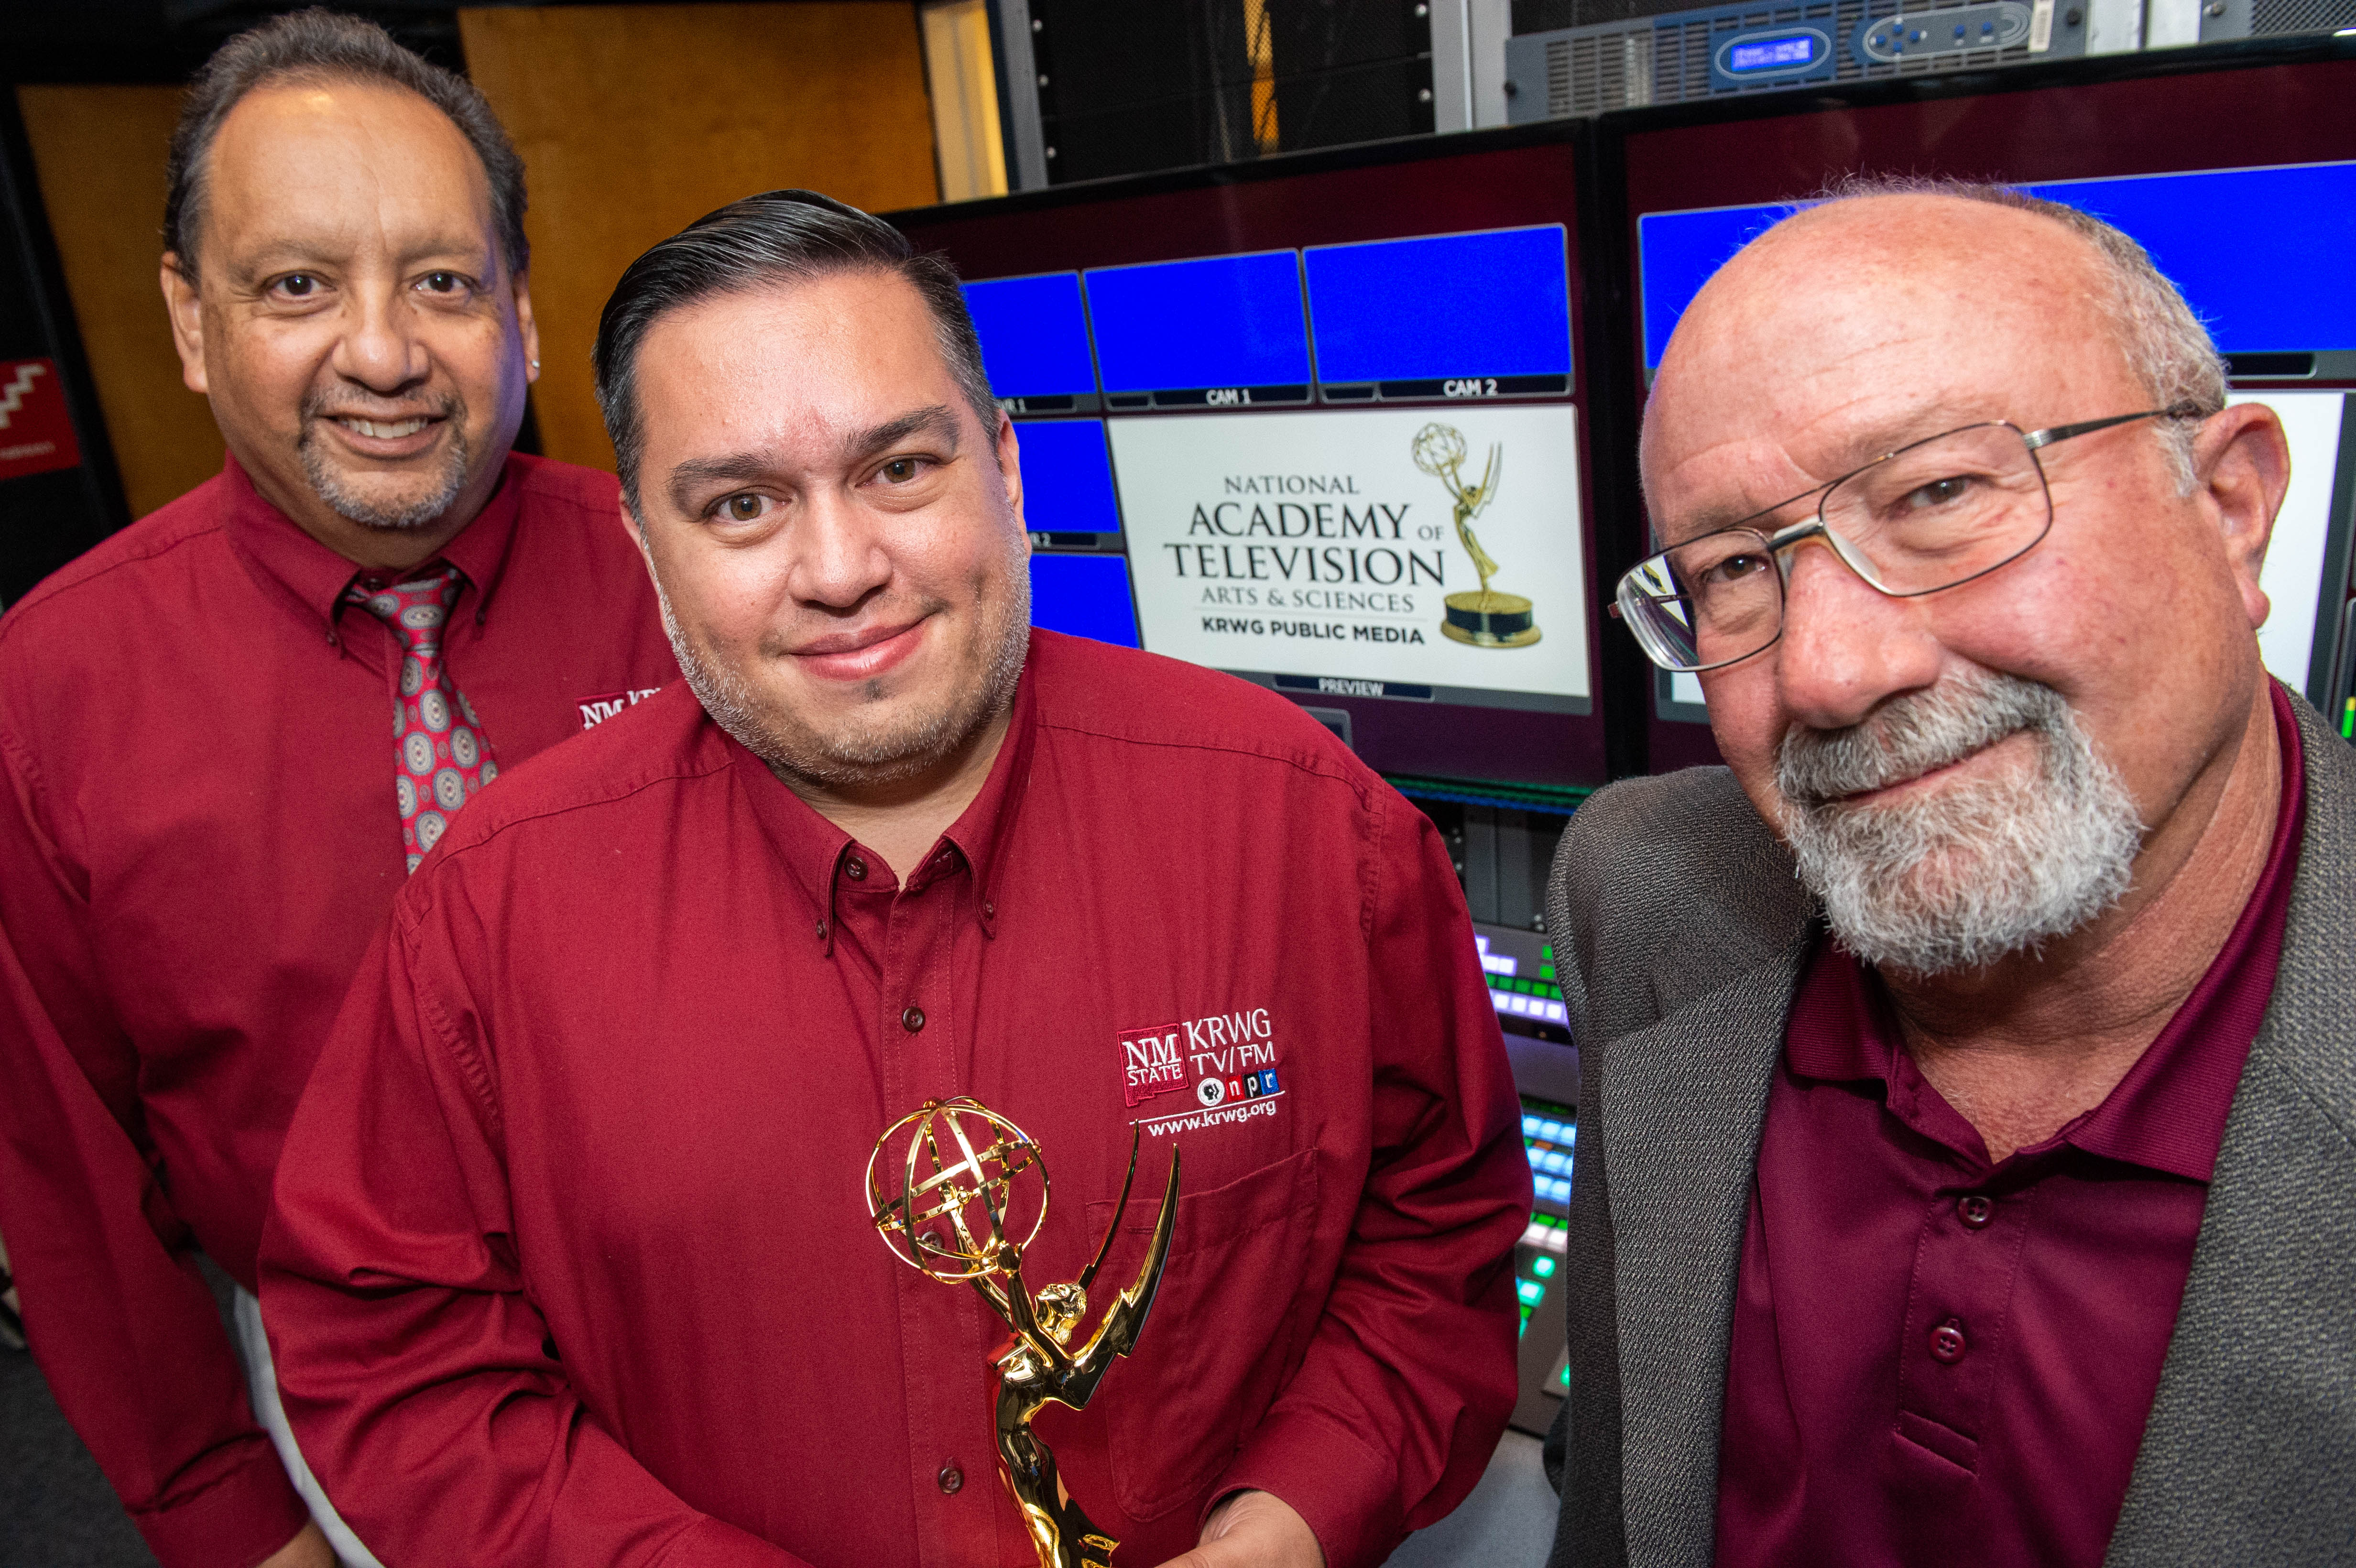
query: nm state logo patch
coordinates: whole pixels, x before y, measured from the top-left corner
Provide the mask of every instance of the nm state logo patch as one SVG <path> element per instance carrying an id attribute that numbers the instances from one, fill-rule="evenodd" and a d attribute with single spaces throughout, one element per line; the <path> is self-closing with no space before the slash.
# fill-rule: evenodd
<path id="1" fill-rule="evenodd" d="M 578 704 L 584 731 L 619 713 L 628 707 L 657 695 L 660 688 L 629 689 L 580 699 Z"/>
<path id="2" fill-rule="evenodd" d="M 1219 1124 L 1236 1118 L 1237 1105 L 1276 1098 L 1285 1088 L 1269 1009 L 1263 1007 L 1120 1030 L 1119 1036 L 1125 1106 L 1134 1109 L 1163 1094 L 1184 1091 L 1191 1104 L 1185 1109 L 1162 1110 L 1141 1119 L 1158 1134 L 1185 1126 Z M 1221 1111 L 1219 1117 L 1202 1117 L 1205 1111 Z"/>

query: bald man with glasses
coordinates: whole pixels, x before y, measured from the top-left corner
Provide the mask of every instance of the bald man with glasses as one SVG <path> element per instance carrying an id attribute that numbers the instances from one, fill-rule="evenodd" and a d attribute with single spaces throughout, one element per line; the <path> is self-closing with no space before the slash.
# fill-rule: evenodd
<path id="1" fill-rule="evenodd" d="M 1726 768 L 1625 782 L 1583 806 L 1559 850 L 1548 906 L 1585 1074 L 1569 1260 L 1571 1393 L 1549 1448 L 1564 1499 L 1554 1564 L 2051 1564 L 2327 1561 L 2346 1553 L 2356 1468 L 2356 755 L 2260 665 L 2261 566 L 2290 469 L 2280 422 L 2264 406 L 2226 407 L 2223 368 L 2197 318 L 2132 240 L 2088 217 L 1999 188 L 1913 182 L 1862 187 L 1799 212 L 1739 252 L 1695 300 L 1667 349 L 1646 409 L 1642 470 L 1659 549 L 1622 578 L 1613 611 L 1659 667 L 1698 675 Z"/>

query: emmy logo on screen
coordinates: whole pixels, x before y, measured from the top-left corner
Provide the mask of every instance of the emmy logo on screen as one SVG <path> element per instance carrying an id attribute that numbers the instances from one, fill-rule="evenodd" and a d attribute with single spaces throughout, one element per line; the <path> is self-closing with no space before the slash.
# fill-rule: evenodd
<path id="1" fill-rule="evenodd" d="M 1502 448 L 1493 443 L 1479 484 L 1467 484 L 1462 471 L 1469 452 L 1463 433 L 1450 426 L 1434 422 L 1426 424 L 1412 440 L 1412 458 L 1419 469 L 1441 480 L 1452 496 L 1455 534 L 1472 560 L 1480 581 L 1479 591 L 1447 594 L 1441 633 L 1458 643 L 1484 647 L 1522 647 L 1540 641 L 1530 599 L 1491 590 L 1490 581 L 1499 568 L 1483 549 L 1470 524 L 1493 500 L 1499 482 Z"/>
<path id="2" fill-rule="evenodd" d="M 1130 1353 L 1143 1328 L 1166 1263 L 1178 1200 L 1179 1155 L 1173 1148 L 1166 1190 L 1144 1262 L 1134 1282 L 1115 1297 L 1093 1333 L 1075 1350 L 1070 1344 L 1088 1308 L 1087 1292 L 1119 1232 L 1136 1170 L 1139 1135 L 1134 1129 L 1127 1175 L 1105 1236 L 1078 1280 L 1031 1287 L 1024 1279 L 1023 1254 L 1045 1221 L 1049 1195 L 1046 1168 L 1039 1148 L 1018 1126 L 968 1097 L 932 1101 L 893 1125 L 876 1140 L 866 1172 L 867 1204 L 876 1230 L 899 1259 L 939 1282 L 969 1282 L 1013 1333 L 991 1363 L 1001 1477 L 1023 1514 L 1042 1568 L 1108 1568 L 1118 1541 L 1101 1531 L 1063 1487 L 1052 1451 L 1031 1432 L 1031 1422 L 1049 1401 L 1085 1409 L 1116 1358 Z"/>

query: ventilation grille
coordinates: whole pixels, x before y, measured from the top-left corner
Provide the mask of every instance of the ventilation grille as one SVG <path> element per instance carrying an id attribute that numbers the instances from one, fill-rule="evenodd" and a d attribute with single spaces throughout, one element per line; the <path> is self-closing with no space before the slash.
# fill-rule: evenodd
<path id="1" fill-rule="evenodd" d="M 1587 115 L 1651 103 L 1655 71 L 1652 26 L 1647 22 L 1617 28 L 1600 28 L 1549 39 L 1546 50 L 1547 112 L 1550 116 Z"/>
<path id="2" fill-rule="evenodd" d="M 2252 30 L 2256 37 L 2331 30 L 2356 26 L 2356 0 L 2253 0 Z"/>

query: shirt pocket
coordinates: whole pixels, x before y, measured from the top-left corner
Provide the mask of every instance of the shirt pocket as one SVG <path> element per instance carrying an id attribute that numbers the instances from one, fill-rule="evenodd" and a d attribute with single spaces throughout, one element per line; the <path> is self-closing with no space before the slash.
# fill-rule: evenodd
<path id="1" fill-rule="evenodd" d="M 1116 1499 L 1130 1520 L 1148 1520 L 1196 1499 L 1264 1415 L 1300 1357 L 1314 1312 L 1293 1312 L 1308 1270 L 1318 1198 L 1317 1150 L 1310 1148 L 1211 1190 L 1189 1194 L 1182 1188 L 1168 1259 L 1151 1311 L 1130 1360 L 1140 1376 L 1112 1378 L 1102 1397 Z M 1150 1234 L 1153 1217 L 1139 1204 L 1124 1231 Z M 1091 1229 L 1106 1221 L 1111 1204 L 1091 1204 Z"/>

